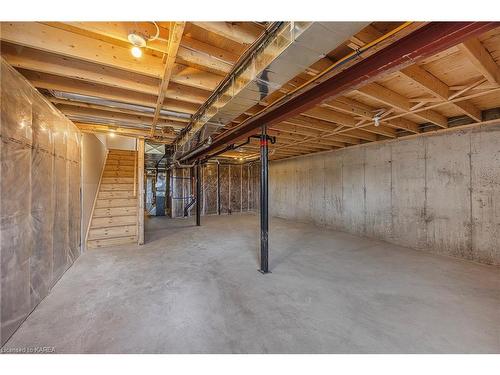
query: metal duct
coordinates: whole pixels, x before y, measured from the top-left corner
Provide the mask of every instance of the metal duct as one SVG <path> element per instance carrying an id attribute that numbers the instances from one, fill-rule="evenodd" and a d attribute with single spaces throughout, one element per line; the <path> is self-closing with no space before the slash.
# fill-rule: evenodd
<path id="1" fill-rule="evenodd" d="M 65 114 L 66 117 L 75 122 L 90 123 L 107 125 L 110 124 L 125 128 L 134 129 L 139 129 L 150 130 L 151 126 L 150 124 L 143 124 L 121 120 L 108 119 L 104 119 L 99 117 L 88 115 L 81 115 Z"/>
<path id="2" fill-rule="evenodd" d="M 353 35 L 369 24 L 369 22 L 283 22 L 277 30 L 272 34 L 266 40 L 233 75 L 226 86 L 221 87 L 220 91 L 212 101 L 205 104 L 200 112 L 195 115 L 190 125 L 190 130 L 179 139 L 177 145 L 176 156 L 185 155 L 195 149 L 218 129 L 213 123 L 223 126 L 229 123 L 237 117 L 290 80 L 307 69 L 311 65 L 325 56 Z"/>
<path id="3" fill-rule="evenodd" d="M 148 142 L 145 142 L 145 154 L 151 154 L 164 155 L 165 153 L 165 145 L 163 144 L 156 144 Z"/>
<path id="4" fill-rule="evenodd" d="M 156 108 L 139 105 L 120 102 L 87 95 L 59 91 L 57 90 L 48 90 L 55 97 L 61 99 L 105 106 L 109 107 L 134 111 L 149 114 L 153 114 Z M 182 119 L 190 119 L 192 115 L 185 113 L 167 110 L 160 110 L 160 116 L 167 116 L 174 117 Z"/>

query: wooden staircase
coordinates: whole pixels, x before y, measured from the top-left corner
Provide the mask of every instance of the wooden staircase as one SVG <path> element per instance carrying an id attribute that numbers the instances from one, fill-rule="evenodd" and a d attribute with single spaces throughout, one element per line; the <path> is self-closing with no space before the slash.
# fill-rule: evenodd
<path id="1" fill-rule="evenodd" d="M 106 161 L 94 207 L 90 226 L 87 237 L 87 248 L 95 248 L 125 244 L 138 243 L 138 219 L 137 212 L 138 208 L 137 189 L 137 151 L 131 151 L 110 149 Z"/>

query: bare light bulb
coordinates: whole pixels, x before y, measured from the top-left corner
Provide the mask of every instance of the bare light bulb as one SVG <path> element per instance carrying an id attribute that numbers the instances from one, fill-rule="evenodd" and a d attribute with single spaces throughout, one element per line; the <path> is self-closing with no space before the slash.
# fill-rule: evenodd
<path id="1" fill-rule="evenodd" d="M 134 57 L 139 58 L 142 56 L 142 52 L 141 48 L 140 48 L 136 46 L 135 46 L 131 48 L 131 53 Z"/>

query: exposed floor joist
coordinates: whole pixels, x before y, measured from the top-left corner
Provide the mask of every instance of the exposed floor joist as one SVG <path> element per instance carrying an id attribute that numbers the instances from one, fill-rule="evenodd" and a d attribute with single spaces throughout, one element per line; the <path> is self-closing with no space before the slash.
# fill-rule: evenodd
<path id="1" fill-rule="evenodd" d="M 325 102 L 313 109 L 274 126 L 276 133 L 286 145 L 287 155 L 297 155 L 328 147 L 347 147 L 366 142 L 375 142 L 421 133 L 429 128 L 446 129 L 449 125 L 449 118 L 466 115 L 477 124 L 483 123 L 482 111 L 500 106 L 498 56 L 490 53 L 498 48 L 499 28 L 477 36 L 427 59 L 417 65 L 412 65 L 340 97 Z M 69 115 L 87 115 L 87 119 L 101 116 L 100 123 L 123 121 L 124 125 L 134 124 L 141 133 L 145 122 L 154 120 L 154 113 L 158 112 L 159 90 L 165 70 L 172 28 L 169 22 L 159 21 L 159 38 L 148 42 L 141 59 L 131 57 L 127 34 L 136 29 L 147 35 L 155 34 L 155 25 L 151 22 L 130 23 L 124 22 L 88 22 L 2 23 L 2 57 L 18 69 L 55 104 Z M 210 23 L 202 22 L 187 23 L 178 44 L 176 58 L 170 59 L 171 69 L 162 110 L 171 111 L 158 117 L 161 132 L 155 134 L 167 142 L 166 134 L 172 131 L 177 132 L 184 128 L 192 114 L 204 103 L 231 66 L 264 29 L 263 23 L 227 22 Z M 259 105 L 247 109 L 235 120 L 220 130 L 218 134 L 248 119 L 332 66 L 350 50 L 356 50 L 384 37 L 384 33 L 399 27 L 401 23 L 374 22 L 347 40 L 337 49 L 315 63 L 274 92 L 263 98 Z M 81 94 L 106 100 L 154 108 L 152 113 L 81 101 L 70 101 L 50 96 L 50 90 Z M 252 145 L 239 154 L 253 158 Z M 398 41 L 397 34 L 388 38 L 386 46 Z M 407 28 L 409 33 L 423 26 L 415 23 Z M 375 115 L 379 116 L 379 127 L 374 122 Z"/>
<path id="2" fill-rule="evenodd" d="M 170 32 L 169 40 L 164 72 L 163 73 L 162 79 L 159 90 L 156 106 L 151 129 L 151 136 L 154 136 L 157 123 L 159 119 L 161 109 L 162 109 L 164 100 L 170 81 L 173 68 L 185 26 L 185 22 L 173 22 Z"/>

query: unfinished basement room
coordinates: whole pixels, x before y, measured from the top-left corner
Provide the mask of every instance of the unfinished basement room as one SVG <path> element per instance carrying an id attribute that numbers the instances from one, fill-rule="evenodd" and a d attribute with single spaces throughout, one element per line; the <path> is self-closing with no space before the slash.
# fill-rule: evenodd
<path id="1" fill-rule="evenodd" d="M 500 353 L 500 21 L 436 21 L 145 21 L 1 21 L 1 238 L 1 353 L 242 353 L 417 353 Z"/>

